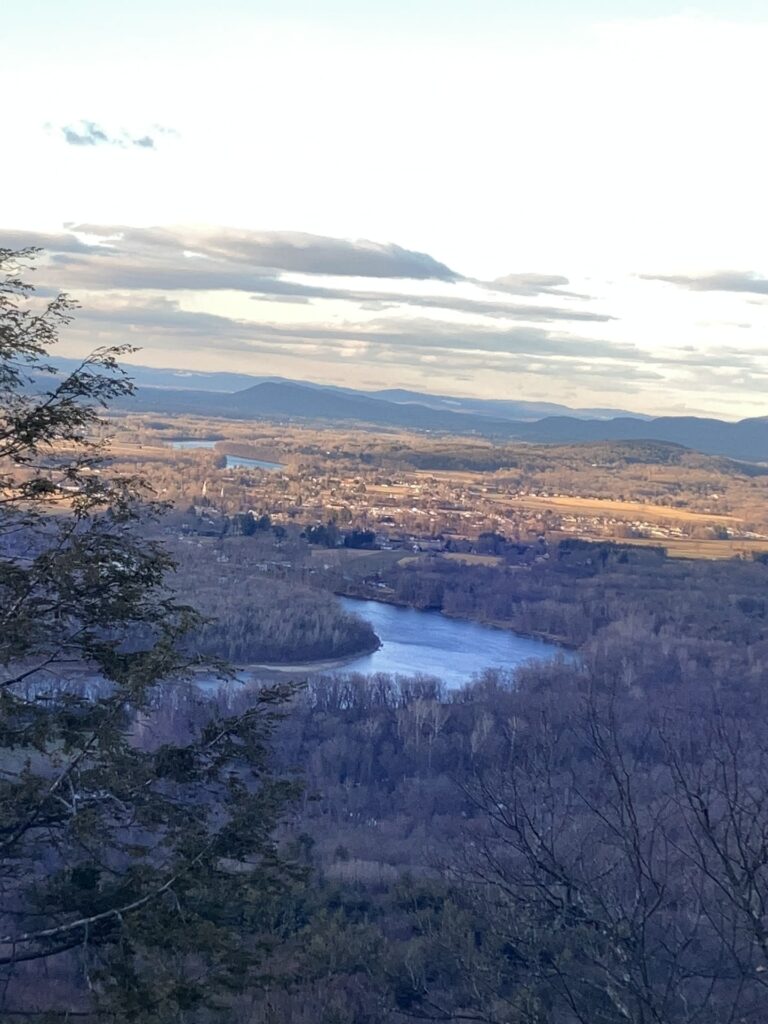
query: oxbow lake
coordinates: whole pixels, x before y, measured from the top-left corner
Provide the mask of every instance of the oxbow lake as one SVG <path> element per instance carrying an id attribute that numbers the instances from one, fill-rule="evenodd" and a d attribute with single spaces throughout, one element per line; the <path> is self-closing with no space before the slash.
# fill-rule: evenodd
<path id="1" fill-rule="evenodd" d="M 373 601 L 340 598 L 344 609 L 359 615 L 370 623 L 382 642 L 381 648 L 373 654 L 345 663 L 338 671 L 371 674 L 377 672 L 402 675 L 425 674 L 438 677 L 450 688 L 460 687 L 486 668 L 512 669 L 530 660 L 552 660 L 564 653 L 557 645 L 521 636 L 511 632 L 445 616 L 438 612 L 404 608 Z"/>
<path id="2" fill-rule="evenodd" d="M 283 468 L 284 464 L 238 456 L 226 455 L 226 468 L 258 468 L 269 471 L 276 471 Z M 170 442 L 172 448 L 179 449 L 213 449 L 217 441 L 193 440 L 179 440 Z"/>

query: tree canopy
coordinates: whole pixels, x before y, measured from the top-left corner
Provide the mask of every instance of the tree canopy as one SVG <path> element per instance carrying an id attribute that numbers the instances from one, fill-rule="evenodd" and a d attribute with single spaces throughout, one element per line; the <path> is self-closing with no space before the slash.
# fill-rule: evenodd
<path id="1" fill-rule="evenodd" d="M 59 374 L 49 352 L 77 308 L 66 295 L 41 300 L 25 280 L 39 252 L 2 250 L 0 256 L 0 1014 L 4 1019 L 78 1016 L 106 1022 L 190 1020 L 204 1006 L 209 1020 L 225 1010 L 227 994 L 256 981 L 274 932 L 275 899 L 299 874 L 279 853 L 272 834 L 296 787 L 270 769 L 269 735 L 291 686 L 261 690 L 246 709 L 230 717 L 211 712 L 184 738 L 165 736 L 154 719 L 162 686 L 178 685 L 195 660 L 184 654 L 183 638 L 201 624 L 196 612 L 178 603 L 166 583 L 173 564 L 160 545 L 146 540 L 141 524 L 162 511 L 140 479 L 109 477 L 102 409 L 133 388 L 118 362 L 129 348 L 98 348 L 71 373 Z M 49 979 L 44 991 L 33 982 L 42 961 Z"/>

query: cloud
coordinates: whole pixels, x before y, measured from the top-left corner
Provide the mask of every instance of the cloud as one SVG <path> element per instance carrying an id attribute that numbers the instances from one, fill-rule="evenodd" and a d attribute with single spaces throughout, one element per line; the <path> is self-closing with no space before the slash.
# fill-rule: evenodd
<path id="1" fill-rule="evenodd" d="M 516 356 L 536 358 L 554 356 L 566 360 L 596 359 L 629 361 L 642 359 L 643 353 L 633 345 L 565 335 L 536 326 L 516 326 L 503 329 L 461 326 L 428 319 L 407 321 L 384 318 L 363 324 L 287 324 L 247 320 L 183 309 L 175 300 L 164 298 L 141 303 L 135 301 L 92 304 L 78 313 L 78 320 L 99 323 L 103 329 L 140 335 L 151 345 L 160 336 L 174 336 L 181 346 L 196 338 L 204 345 L 225 343 L 236 348 L 260 349 L 267 345 L 319 346 L 327 350 L 337 346 L 366 344 L 369 351 L 390 351 L 401 356 L 438 354 L 475 359 L 497 356 L 507 359 Z"/>
<path id="2" fill-rule="evenodd" d="M 61 130 L 65 140 L 69 144 L 75 146 L 94 146 L 100 144 L 110 144 L 110 140 L 106 133 L 93 122 L 82 121 L 78 130 L 70 126 L 64 126 Z"/>
<path id="3" fill-rule="evenodd" d="M 153 149 L 157 146 L 155 138 L 149 134 L 135 136 L 127 132 L 122 132 L 118 135 L 108 134 L 103 128 L 93 121 L 84 120 L 79 122 L 77 126 L 69 125 L 62 126 L 60 130 L 66 143 L 78 147 L 91 147 L 103 145 L 123 148 L 136 147 L 144 149 Z M 156 126 L 157 131 L 164 134 L 171 133 L 166 129 Z"/>
<path id="4" fill-rule="evenodd" d="M 18 243 L 37 244 L 49 251 L 48 282 L 69 291 L 85 290 L 188 291 L 208 292 L 228 290 L 246 292 L 258 300 L 304 303 L 316 300 L 351 302 L 368 311 L 381 311 L 396 306 L 448 311 L 483 318 L 538 322 L 564 321 L 605 322 L 614 319 L 610 315 L 581 308 L 529 303 L 514 303 L 481 286 L 479 298 L 457 293 L 453 288 L 441 295 L 417 294 L 410 292 L 355 289 L 297 280 L 284 275 L 301 266 L 303 275 L 325 274 L 365 276 L 365 270 L 389 271 L 398 276 L 422 272 L 429 257 L 397 247 L 385 247 L 388 267 L 380 260 L 373 269 L 369 257 L 376 243 L 353 243 L 307 235 L 298 236 L 279 232 L 235 232 L 168 229 L 119 229 L 79 225 L 76 230 L 101 239 L 101 244 L 86 245 L 70 232 L 61 236 L 9 233 Z M 463 283 L 478 292 L 478 286 L 461 279 L 440 284 Z M 268 260 L 281 266 L 263 267 L 260 261 Z M 243 258 L 246 251 L 253 257 L 254 266 Z M 296 253 L 297 238 L 301 240 L 301 254 Z M 437 274 L 444 265 L 433 261 Z"/>
<path id="5" fill-rule="evenodd" d="M 104 251 L 101 246 L 88 244 L 71 234 L 34 232 L 24 230 L 0 229 L 0 247 L 16 250 L 29 247 L 42 249 L 49 253 L 62 253 L 97 254 Z"/>
<path id="6" fill-rule="evenodd" d="M 341 301 L 355 303 L 370 311 L 381 311 L 398 306 L 451 311 L 495 318 L 544 322 L 558 320 L 606 322 L 614 318 L 603 313 L 544 305 L 519 304 L 449 295 L 417 295 L 401 292 L 382 292 L 315 285 L 237 267 L 233 268 L 205 260 L 181 260 L 167 265 L 121 260 L 115 257 L 104 260 L 80 260 L 67 256 L 57 257 L 52 262 L 53 275 L 68 289 L 110 290 L 115 289 L 174 291 L 242 291 L 259 300 L 307 303 L 312 300 Z"/>
<path id="7" fill-rule="evenodd" d="M 405 278 L 417 280 L 435 279 L 449 282 L 459 280 L 461 276 L 426 253 L 406 249 L 393 243 L 342 239 L 297 232 L 230 229 L 133 228 L 129 227 L 80 224 L 74 228 L 78 232 L 98 236 L 115 244 L 147 251 L 191 252 L 205 257 L 258 268 L 269 268 L 287 272 L 375 278 Z"/>
<path id="8" fill-rule="evenodd" d="M 376 311 L 385 309 L 397 304 L 421 308 L 445 310 L 495 318 L 544 322 L 556 320 L 598 322 L 607 322 L 615 319 L 608 314 L 545 305 L 522 304 L 465 298 L 457 296 L 418 296 L 402 294 L 317 289 L 327 293 L 316 297 L 344 299 L 362 304 L 365 309 Z"/>
<path id="9" fill-rule="evenodd" d="M 754 272 L 742 271 L 728 271 L 724 270 L 700 275 L 674 275 L 646 274 L 640 275 L 640 279 L 665 282 L 696 291 L 719 291 L 768 295 L 768 279 Z"/>
<path id="10" fill-rule="evenodd" d="M 495 279 L 488 283 L 490 287 L 517 295 L 526 296 L 533 296 L 541 294 L 555 295 L 563 297 L 582 298 L 587 297 L 580 294 L 563 290 L 563 286 L 567 286 L 570 282 L 568 278 L 561 275 L 534 273 L 512 273 Z"/>
<path id="11" fill-rule="evenodd" d="M 388 375 L 412 372 L 448 380 L 448 375 L 499 374 L 510 383 L 518 373 L 549 380 L 615 381 L 626 391 L 662 379 L 656 368 L 644 365 L 645 354 L 635 345 L 568 333 L 567 322 L 604 322 L 614 319 L 565 297 L 559 303 L 545 298 L 568 279 L 553 275 L 521 275 L 515 292 L 466 279 L 428 255 L 393 245 L 288 232 L 240 231 L 218 228 L 135 228 L 112 225 L 71 224 L 59 235 L 0 231 L 0 246 L 38 245 L 47 251 L 38 273 L 42 284 L 82 295 L 83 307 L 67 334 L 68 342 L 84 347 L 129 342 L 151 351 L 195 354 L 198 359 L 222 357 L 249 361 L 312 363 L 344 377 L 347 366 L 378 367 Z M 304 313 L 290 322 L 271 303 L 318 303 L 313 317 Z M 259 306 L 214 295 L 229 291 L 249 295 Z M 514 301 L 513 294 L 525 294 L 526 300 Z M 333 312 L 320 304 L 337 303 Z M 337 316 L 341 303 L 347 318 Z M 238 312 L 229 314 L 228 300 Z M 394 284 L 411 276 L 411 283 Z"/>
<path id="12" fill-rule="evenodd" d="M 733 348 L 703 351 L 684 347 L 651 357 L 636 345 L 574 335 L 537 325 L 470 327 L 427 319 L 382 318 L 364 323 L 282 323 L 245 319 L 185 309 L 174 298 L 157 297 L 141 300 L 134 296 L 117 299 L 105 294 L 80 312 L 70 333 L 84 345 L 132 342 L 151 351 L 197 353 L 202 357 L 235 356 L 243 367 L 266 362 L 305 377 L 307 364 L 344 378 L 341 367 L 355 363 L 357 371 L 379 366 L 383 375 L 428 374 L 430 381 L 494 374 L 514 387 L 517 380 L 535 377 L 559 386 L 566 381 L 598 392 L 607 385 L 624 393 L 658 393 L 659 386 L 715 393 L 736 386 L 765 387 L 768 371 L 762 352 L 748 353 Z"/>
<path id="13" fill-rule="evenodd" d="M 380 373 L 378 380 L 429 382 L 430 391 L 466 376 L 473 380 L 496 379 L 500 388 L 513 390 L 536 379 L 555 394 L 560 387 L 575 386 L 598 395 L 608 387 L 618 393 L 656 397 L 663 388 L 671 394 L 685 391 L 718 395 L 728 389 L 747 386 L 762 391 L 768 378 L 768 363 L 763 352 L 746 352 L 735 348 L 700 350 L 688 345 L 652 355 L 635 344 L 575 335 L 542 325 L 468 326 L 429 319 L 385 317 L 365 322 L 278 322 L 230 316 L 188 309 L 173 297 L 126 295 L 119 297 L 105 293 L 91 299 L 67 333 L 69 340 L 82 347 L 130 341 L 155 354 L 185 354 L 185 358 L 208 364 L 219 358 L 235 360 L 242 370 L 268 366 L 272 372 L 299 377 L 326 375 L 328 379 L 349 383 L 363 374 Z"/>

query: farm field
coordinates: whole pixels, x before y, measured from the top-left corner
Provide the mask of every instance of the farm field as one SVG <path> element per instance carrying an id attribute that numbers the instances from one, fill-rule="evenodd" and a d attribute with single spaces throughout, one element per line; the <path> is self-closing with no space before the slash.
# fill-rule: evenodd
<path id="1" fill-rule="evenodd" d="M 555 510 L 567 514 L 581 515 L 610 516 L 617 518 L 637 520 L 657 520 L 707 524 L 735 524 L 741 522 L 740 517 L 713 513 L 698 512 L 687 509 L 640 502 L 633 502 L 595 498 L 587 498 L 563 496 L 541 497 L 537 496 L 507 497 L 501 495 L 493 497 L 495 501 L 526 509 Z"/>
<path id="2" fill-rule="evenodd" d="M 620 544 L 644 547 L 660 547 L 665 549 L 670 558 L 696 560 L 727 560 L 746 556 L 749 560 L 756 554 L 768 552 L 768 540 L 746 539 L 733 539 L 713 540 L 689 538 L 665 538 L 661 539 L 645 538 L 621 538 Z M 563 533 L 561 534 L 551 534 L 549 538 L 553 544 L 573 536 Z"/>

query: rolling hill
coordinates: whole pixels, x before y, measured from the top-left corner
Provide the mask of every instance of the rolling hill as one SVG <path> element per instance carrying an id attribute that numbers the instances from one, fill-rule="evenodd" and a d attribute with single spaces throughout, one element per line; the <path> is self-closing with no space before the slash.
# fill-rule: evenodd
<path id="1" fill-rule="evenodd" d="M 733 423 L 712 418 L 692 417 L 664 417 L 643 419 L 631 416 L 615 416 L 611 418 L 583 418 L 574 414 L 549 416 L 538 419 L 514 419 L 496 412 L 494 401 L 479 401 L 484 412 L 473 411 L 471 400 L 457 411 L 445 403 L 425 404 L 415 400 L 420 394 L 406 391 L 411 401 L 394 401 L 384 396 L 393 392 L 369 393 L 339 388 L 329 388 L 278 379 L 266 379 L 238 391 L 187 390 L 140 386 L 135 396 L 124 403 L 124 408 L 162 413 L 182 413 L 239 419 L 316 420 L 456 434 L 472 434 L 492 438 L 543 443 L 562 443 L 633 440 L 651 440 L 675 443 L 708 454 L 755 462 L 768 460 L 768 418 L 752 418 Z M 404 392 L 395 392 L 401 400 Z"/>

